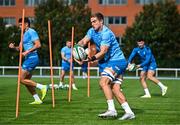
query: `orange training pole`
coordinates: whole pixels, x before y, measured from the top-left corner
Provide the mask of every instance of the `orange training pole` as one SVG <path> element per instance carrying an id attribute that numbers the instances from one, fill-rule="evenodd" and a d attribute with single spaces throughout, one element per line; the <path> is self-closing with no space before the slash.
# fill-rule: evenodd
<path id="1" fill-rule="evenodd" d="M 19 104 L 20 90 L 20 80 L 21 72 L 22 58 L 22 49 L 23 41 L 23 37 L 24 33 L 23 35 L 24 27 L 24 21 L 25 11 L 23 8 L 22 15 L 22 20 L 21 35 L 21 40 L 19 46 L 19 51 L 20 49 L 19 56 L 19 63 L 18 78 L 17 90 L 16 103 L 16 119 L 18 117 L 19 113 Z"/>
<path id="2" fill-rule="evenodd" d="M 72 64 L 73 66 L 72 62 L 73 64 L 73 59 L 72 55 L 74 44 L 74 27 L 72 27 L 72 31 L 71 44 L 72 44 L 71 47 L 71 53 L 70 66 L 70 72 L 69 81 L 69 85 L 68 98 L 69 103 L 71 101 L 72 89 Z"/>
<path id="3" fill-rule="evenodd" d="M 51 24 L 49 19 L 48 21 L 48 26 L 49 40 L 49 52 L 50 60 L 50 64 L 51 76 L 49 77 L 51 77 L 52 91 L 52 99 L 53 109 L 55 106 L 55 101 L 54 97 L 55 99 L 54 94 L 54 87 L 53 74 L 52 61 L 52 54 L 51 41 Z"/>
<path id="4" fill-rule="evenodd" d="M 87 91 L 87 96 L 90 97 L 90 62 L 88 62 L 88 75 L 87 84 L 88 82 Z M 89 51 L 88 55 L 90 58 L 90 41 L 88 44 L 88 49 Z"/>

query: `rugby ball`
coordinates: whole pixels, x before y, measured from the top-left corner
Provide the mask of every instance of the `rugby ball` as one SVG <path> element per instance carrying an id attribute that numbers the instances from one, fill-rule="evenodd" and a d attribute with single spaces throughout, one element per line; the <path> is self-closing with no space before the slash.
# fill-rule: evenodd
<path id="1" fill-rule="evenodd" d="M 87 55 L 85 52 L 84 48 L 79 45 L 75 44 L 77 45 L 74 45 L 73 52 L 73 57 L 78 60 L 81 61 L 86 59 Z"/>
<path id="2" fill-rule="evenodd" d="M 58 84 L 54 84 L 54 89 L 58 89 L 59 88 Z M 49 84 L 49 88 L 52 88 L 52 84 Z"/>
<path id="3" fill-rule="evenodd" d="M 131 63 L 133 64 L 129 64 L 127 70 L 130 71 L 135 71 L 136 70 L 136 66 L 135 63 Z"/>

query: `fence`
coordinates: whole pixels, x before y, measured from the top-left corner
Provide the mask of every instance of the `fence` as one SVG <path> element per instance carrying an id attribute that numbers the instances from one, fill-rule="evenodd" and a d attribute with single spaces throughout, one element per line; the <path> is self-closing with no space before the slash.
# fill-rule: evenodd
<path id="1" fill-rule="evenodd" d="M 156 73 L 156 77 L 158 77 L 160 79 L 179 79 L 180 81 L 180 68 L 157 68 Z M 0 77 L 17 77 L 18 71 L 18 66 L 0 66 Z M 40 67 L 36 67 L 35 71 L 33 73 L 33 77 L 50 77 L 50 67 L 38 66 Z M 129 72 L 127 71 L 124 76 L 125 78 L 134 79 L 138 78 L 139 76 L 140 69 L 138 69 L 134 72 Z M 99 76 L 99 71 L 98 67 L 90 67 L 90 72 L 91 78 L 98 78 Z M 81 78 L 81 67 L 74 67 L 74 73 L 76 78 Z M 53 67 L 54 75 L 55 78 L 59 78 L 60 73 L 61 69 L 61 67 Z M 68 77 L 68 75 L 65 76 Z"/>

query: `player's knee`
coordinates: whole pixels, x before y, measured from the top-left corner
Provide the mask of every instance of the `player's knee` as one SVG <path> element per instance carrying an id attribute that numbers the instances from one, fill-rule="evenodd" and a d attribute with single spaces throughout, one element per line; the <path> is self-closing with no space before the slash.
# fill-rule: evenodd
<path id="1" fill-rule="evenodd" d="M 107 80 L 100 80 L 99 84 L 102 89 L 103 87 L 108 85 L 108 84 Z"/>
<path id="2" fill-rule="evenodd" d="M 20 81 L 23 85 L 25 83 L 25 79 L 23 78 L 21 78 Z"/>
<path id="3" fill-rule="evenodd" d="M 152 75 L 147 75 L 147 79 L 151 80 L 153 77 Z"/>
<path id="4" fill-rule="evenodd" d="M 144 76 L 140 76 L 140 81 L 144 81 L 145 79 L 145 77 Z"/>
<path id="5" fill-rule="evenodd" d="M 120 91 L 120 85 L 118 84 L 114 84 L 112 88 L 112 91 L 115 93 L 119 91 Z"/>

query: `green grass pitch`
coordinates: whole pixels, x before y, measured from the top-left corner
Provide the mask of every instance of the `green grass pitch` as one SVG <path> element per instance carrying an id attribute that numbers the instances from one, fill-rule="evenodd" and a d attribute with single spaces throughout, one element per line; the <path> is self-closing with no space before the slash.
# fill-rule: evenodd
<path id="1" fill-rule="evenodd" d="M 86 80 L 80 79 L 76 79 L 76 83 L 79 90 L 77 91 L 72 91 L 72 98 L 71 102 L 68 102 L 68 90 L 55 90 L 55 108 L 52 108 L 51 90 L 48 92 L 43 104 L 39 105 L 29 105 L 33 100 L 32 96 L 28 93 L 25 87 L 21 85 L 19 116 L 16 120 L 15 116 L 16 96 L 17 78 L 0 78 L 0 125 L 19 124 L 27 125 L 28 124 L 43 124 L 50 125 L 48 124 L 69 125 L 121 125 L 125 124 L 128 125 L 132 124 L 137 125 L 155 125 L 159 124 L 164 125 L 180 124 L 180 81 L 176 80 L 161 80 L 164 84 L 168 86 L 168 90 L 167 94 L 163 97 L 161 96 L 161 92 L 159 87 L 153 84 L 148 81 L 148 85 L 151 93 L 152 98 L 148 99 L 141 99 L 140 96 L 143 95 L 143 90 L 138 80 L 125 80 L 122 86 L 124 94 L 125 94 L 129 104 L 136 115 L 136 119 L 124 121 L 119 121 L 116 119 L 102 119 L 97 117 L 98 113 L 104 112 L 107 108 L 106 101 L 102 92 L 98 84 L 99 79 L 91 79 L 91 83 L 90 98 L 87 97 L 87 84 Z M 32 80 L 46 84 L 50 84 L 50 79 L 46 78 L 35 78 Z M 124 112 L 119 104 L 115 101 L 116 108 L 118 112 L 118 117 L 122 116 Z M 54 79 L 54 83 L 58 83 L 58 79 Z M 65 82 L 68 82 L 67 78 Z"/>

